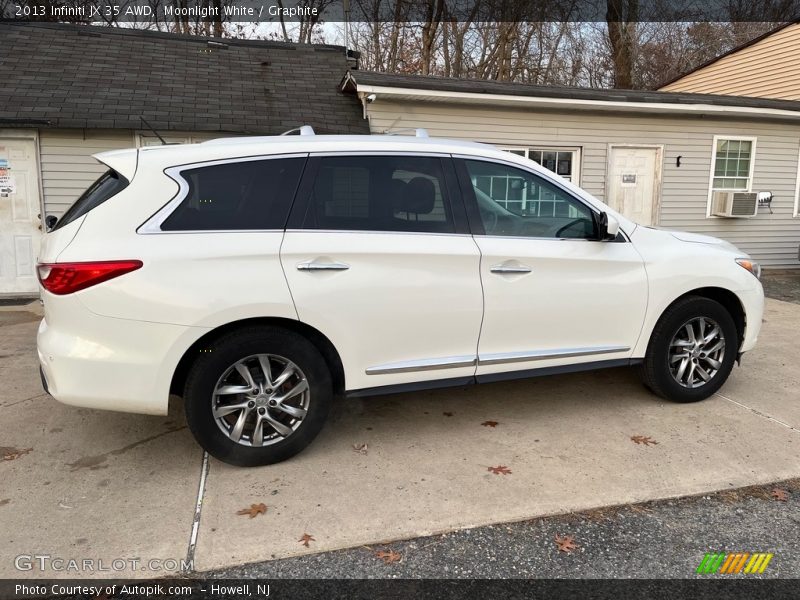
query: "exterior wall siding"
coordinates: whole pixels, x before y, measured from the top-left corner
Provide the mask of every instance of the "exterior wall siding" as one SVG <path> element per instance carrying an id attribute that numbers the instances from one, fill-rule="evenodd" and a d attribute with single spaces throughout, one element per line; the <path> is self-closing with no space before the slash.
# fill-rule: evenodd
<path id="1" fill-rule="evenodd" d="M 383 133 L 389 129 L 425 127 L 432 136 L 479 141 L 500 146 L 576 146 L 581 148 L 581 173 L 579 185 L 600 199 L 605 199 L 609 144 L 663 145 L 661 201 L 658 223 L 660 227 L 684 230 L 716 236 L 728 240 L 767 266 L 792 268 L 799 267 L 797 253 L 800 242 L 800 218 L 794 217 L 800 138 L 800 124 L 749 122 L 693 117 L 648 117 L 603 113 L 548 113 L 496 107 L 475 107 L 437 102 L 389 101 L 380 98 L 368 106 L 372 133 Z M 706 218 L 714 135 L 756 136 L 757 143 L 752 191 L 770 191 L 774 194 L 772 213 L 761 207 L 757 216 L 747 219 Z M 682 166 L 677 166 L 678 155 Z"/>
<path id="2" fill-rule="evenodd" d="M 800 100 L 800 62 L 797 58 L 800 47 L 800 24 L 793 24 L 769 36 L 754 44 L 724 57 L 677 80 L 662 87 L 661 91 L 747 96 L 791 100 Z"/>
<path id="3" fill-rule="evenodd" d="M 151 138 L 152 132 L 136 132 L 132 130 L 62 129 L 41 129 L 39 133 L 40 161 L 45 212 L 60 217 L 75 201 L 107 168 L 93 159 L 92 155 L 101 152 L 135 147 L 140 144 L 140 135 Z M 182 133 L 164 132 L 164 136 L 167 141 L 203 141 L 219 136 L 212 133 Z"/>

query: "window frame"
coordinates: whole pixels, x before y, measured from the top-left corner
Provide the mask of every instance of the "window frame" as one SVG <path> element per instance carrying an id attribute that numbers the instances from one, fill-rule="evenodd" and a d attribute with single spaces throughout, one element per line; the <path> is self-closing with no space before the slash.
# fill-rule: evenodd
<path id="1" fill-rule="evenodd" d="M 453 155 L 453 159 L 461 189 L 461 193 L 466 209 L 472 235 L 502 239 L 536 240 L 558 242 L 574 241 L 581 242 L 595 242 L 604 240 L 584 238 L 566 238 L 527 236 L 508 236 L 487 234 L 483 225 L 477 201 L 465 161 L 473 161 L 493 163 L 526 172 L 532 176 L 542 179 L 560 191 L 574 201 L 587 208 L 590 212 L 596 229 L 601 210 L 574 193 L 546 174 L 535 171 L 513 162 L 491 157 L 487 157 L 475 155 Z M 621 229 L 614 242 L 629 242 L 627 236 Z M 544 171 L 550 172 L 542 167 Z"/>
<path id="2" fill-rule="evenodd" d="M 287 222 L 286 231 L 312 233 L 382 234 L 403 235 L 432 235 L 436 236 L 469 235 L 470 229 L 465 206 L 461 198 L 459 184 L 450 154 L 430 152 L 395 151 L 334 151 L 330 152 L 314 152 L 310 153 Z M 361 229 L 312 229 L 304 228 L 303 223 L 312 198 L 313 190 L 322 161 L 325 157 L 383 157 L 415 157 L 439 159 L 443 173 L 442 200 L 449 205 L 453 220 L 454 232 L 439 232 Z"/>
<path id="3" fill-rule="evenodd" d="M 186 234 L 209 233 L 240 233 L 279 232 L 285 230 L 285 226 L 265 229 L 213 229 L 191 230 L 162 230 L 161 226 L 181 204 L 186 198 L 190 190 L 189 182 L 181 173 L 185 171 L 200 168 L 236 163 L 298 158 L 306 159 L 301 169 L 299 181 L 302 182 L 308 163 L 308 152 L 282 154 L 251 156 L 183 164 L 166 168 L 162 172 L 180 187 L 174 196 L 137 228 L 137 234 Z M 286 211 L 287 221 L 301 184 L 297 184 L 293 198 L 288 200 L 288 206 Z"/>
<path id="4" fill-rule="evenodd" d="M 798 155 L 796 175 L 795 194 L 794 199 L 793 214 L 792 216 L 796 218 L 800 216 L 800 146 L 798 149 Z"/>
<path id="5" fill-rule="evenodd" d="M 523 151 L 524 153 L 523 157 L 529 160 L 534 160 L 530 158 L 530 152 L 569 152 L 573 153 L 573 160 L 572 162 L 573 172 L 568 180 L 575 185 L 580 185 L 582 171 L 581 167 L 582 155 L 582 147 L 578 146 L 540 146 L 532 145 L 530 146 L 498 146 L 500 150 L 512 153 Z"/>
<path id="6" fill-rule="evenodd" d="M 712 148 L 709 177 L 706 218 L 722 218 L 712 216 L 712 200 L 714 192 L 720 191 L 738 193 L 752 191 L 757 151 L 757 136 L 727 135 L 721 134 L 712 136 Z M 730 189 L 714 188 L 718 140 L 731 141 L 746 141 L 751 142 L 751 155 L 746 189 Z"/>

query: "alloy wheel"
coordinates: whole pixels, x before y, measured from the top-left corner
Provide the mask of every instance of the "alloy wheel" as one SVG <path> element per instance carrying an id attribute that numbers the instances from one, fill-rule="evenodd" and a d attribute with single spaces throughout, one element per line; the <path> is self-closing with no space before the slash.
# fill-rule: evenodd
<path id="1" fill-rule="evenodd" d="M 257 354 L 241 359 L 229 367 L 218 380 L 212 396 L 212 412 L 218 427 L 231 440 L 243 446 L 262 447 L 283 441 L 294 433 L 302 423 L 308 411 L 310 400 L 310 389 L 305 375 L 299 367 L 287 358 L 273 354 Z"/>
<path id="2" fill-rule="evenodd" d="M 713 320 L 707 317 L 695 317 L 682 325 L 675 333 L 670 343 L 668 357 L 670 373 L 677 383 L 686 388 L 697 388 L 703 386 L 717 374 L 722 366 L 724 358 L 726 343 L 722 328 Z"/>

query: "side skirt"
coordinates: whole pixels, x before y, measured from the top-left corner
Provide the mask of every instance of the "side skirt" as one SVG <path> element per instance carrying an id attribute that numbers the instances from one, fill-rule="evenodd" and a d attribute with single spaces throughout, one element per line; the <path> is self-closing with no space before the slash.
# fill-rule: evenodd
<path id="1" fill-rule="evenodd" d="M 643 359 L 637 358 L 633 359 L 617 359 L 558 366 L 480 375 L 469 377 L 452 378 L 431 380 L 425 381 L 350 390 L 345 393 L 346 397 L 351 398 L 412 392 L 453 387 L 460 387 L 484 383 L 489 383 L 509 380 L 526 379 L 535 377 L 588 371 L 606 368 L 611 368 L 636 365 L 641 363 Z"/>

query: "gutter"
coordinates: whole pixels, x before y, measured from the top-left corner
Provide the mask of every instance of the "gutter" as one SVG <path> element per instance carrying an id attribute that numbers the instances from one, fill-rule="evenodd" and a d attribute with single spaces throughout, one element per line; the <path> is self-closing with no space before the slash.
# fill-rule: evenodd
<path id="1" fill-rule="evenodd" d="M 342 83 L 342 90 L 355 89 L 362 101 L 368 95 L 374 94 L 379 98 L 415 99 L 423 101 L 447 101 L 463 104 L 479 104 L 484 106 L 488 103 L 506 106 L 547 109 L 572 109 L 592 111 L 610 111 L 647 114 L 702 115 L 725 117 L 746 117 L 756 119 L 800 120 L 800 111 L 770 108 L 764 108 L 697 103 L 692 104 L 660 102 L 636 102 L 616 100 L 595 100 L 483 93 L 431 90 L 427 89 L 358 84 L 353 76 L 348 73 Z"/>

